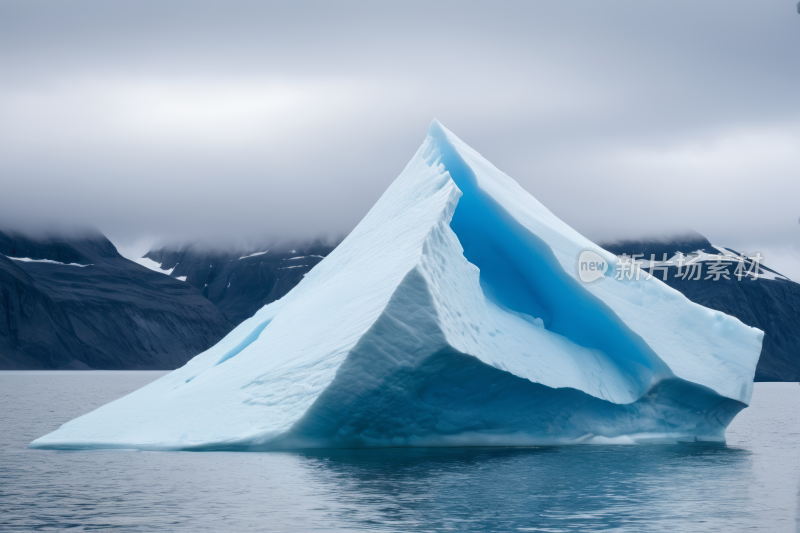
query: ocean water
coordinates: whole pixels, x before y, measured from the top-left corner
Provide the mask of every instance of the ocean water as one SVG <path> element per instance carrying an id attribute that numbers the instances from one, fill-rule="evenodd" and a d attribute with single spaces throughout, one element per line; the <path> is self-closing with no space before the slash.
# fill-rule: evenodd
<path id="1" fill-rule="evenodd" d="M 77 452 L 27 450 L 27 443 L 73 418 L 140 387 L 164 374 L 160 372 L 0 372 L 0 531 L 33 531 L 57 529 L 139 531 L 626 531 L 800 531 L 800 386 L 796 383 L 757 383 L 751 407 L 743 411 L 728 428 L 728 445 L 589 445 L 528 448 L 461 448 L 358 450 L 330 450 L 270 453 L 189 452 L 173 453 L 107 451 Z"/>

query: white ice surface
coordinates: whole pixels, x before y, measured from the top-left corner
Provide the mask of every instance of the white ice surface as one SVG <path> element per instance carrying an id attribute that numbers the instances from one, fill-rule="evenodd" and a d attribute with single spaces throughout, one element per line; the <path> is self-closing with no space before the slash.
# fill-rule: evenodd
<path id="1" fill-rule="evenodd" d="M 128 447 L 150 449 L 175 449 L 234 445 L 287 447 L 346 441 L 346 423 L 335 436 L 309 435 L 310 428 L 321 427 L 335 418 L 376 410 L 373 418 L 384 416 L 393 436 L 383 438 L 380 424 L 364 432 L 362 440 L 380 445 L 431 444 L 502 444 L 531 442 L 518 428 L 504 433 L 502 429 L 477 430 L 445 414 L 420 437 L 426 414 L 405 420 L 403 415 L 380 413 L 381 400 L 363 405 L 364 398 L 422 394 L 406 388 L 422 379 L 455 378 L 476 368 L 494 369 L 518 384 L 533 383 L 554 391 L 579 391 L 610 406 L 634 403 L 643 390 L 609 353 L 585 347 L 544 328 L 541 320 L 505 309 L 485 295 L 478 268 L 467 260 L 450 223 L 462 193 L 435 152 L 442 143 L 450 143 L 474 172 L 480 188 L 528 230 L 547 243 L 566 272 L 576 280 L 575 260 L 583 249 L 594 249 L 613 264 L 615 259 L 566 225 L 511 179 L 438 124 L 403 171 L 356 228 L 332 253 L 315 266 L 287 296 L 261 309 L 215 345 L 180 368 L 136 392 L 66 424 L 58 430 L 31 443 L 32 447 Z M 609 278 L 585 287 L 643 339 L 678 378 L 703 387 L 720 397 L 748 404 L 763 334 L 724 314 L 696 305 L 658 280 L 622 282 Z M 425 376 L 415 375 L 443 353 L 454 363 Z M 547 429 L 557 436 L 558 426 Z"/>

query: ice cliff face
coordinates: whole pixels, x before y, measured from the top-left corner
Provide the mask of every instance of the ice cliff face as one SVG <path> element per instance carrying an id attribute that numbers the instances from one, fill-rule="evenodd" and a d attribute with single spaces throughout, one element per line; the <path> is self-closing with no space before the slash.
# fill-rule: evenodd
<path id="1" fill-rule="evenodd" d="M 260 310 L 213 347 L 179 369 L 136 392 L 66 424 L 30 445 L 39 448 L 235 449 L 252 450 L 309 447 L 446 445 L 512 445 L 576 442 L 614 438 L 641 440 L 724 440 L 725 426 L 749 402 L 763 334 L 731 317 L 697 305 L 656 279 L 616 281 L 611 275 L 590 285 L 577 280 L 575 264 L 582 250 L 592 249 L 614 266 L 614 258 L 567 226 L 513 181 L 435 121 L 422 147 L 357 228 L 288 295 Z"/>

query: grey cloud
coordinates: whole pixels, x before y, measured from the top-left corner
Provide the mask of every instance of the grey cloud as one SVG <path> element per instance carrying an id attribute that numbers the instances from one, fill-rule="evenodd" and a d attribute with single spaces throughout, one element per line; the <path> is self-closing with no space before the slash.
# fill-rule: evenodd
<path id="1" fill-rule="evenodd" d="M 0 223 L 95 225 L 121 244 L 150 235 L 169 239 L 332 236 L 348 233 L 401 170 L 423 139 L 427 125 L 434 116 L 520 183 L 559 216 L 593 240 L 693 228 L 730 247 L 793 246 L 799 241 L 800 162 L 789 147 L 800 140 L 800 108 L 795 97 L 800 75 L 795 67 L 800 35 L 791 3 L 742 1 L 693 2 L 405 2 L 401 3 L 125 2 L 4 2 L 0 7 Z"/>

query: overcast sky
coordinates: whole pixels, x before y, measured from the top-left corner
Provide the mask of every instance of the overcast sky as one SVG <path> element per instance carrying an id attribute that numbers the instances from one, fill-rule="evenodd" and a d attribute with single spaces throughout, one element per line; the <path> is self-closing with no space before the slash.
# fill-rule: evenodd
<path id="1" fill-rule="evenodd" d="M 4 0 L 0 5 L 0 226 L 96 226 L 123 250 L 137 250 L 154 239 L 223 241 L 264 236 L 287 238 L 347 235 L 400 172 L 424 138 L 434 116 L 580 232 L 597 241 L 694 228 L 719 244 L 750 251 L 761 250 L 769 265 L 800 281 L 800 18 L 795 0 L 662 1 L 416 2 L 136 2 Z"/>

